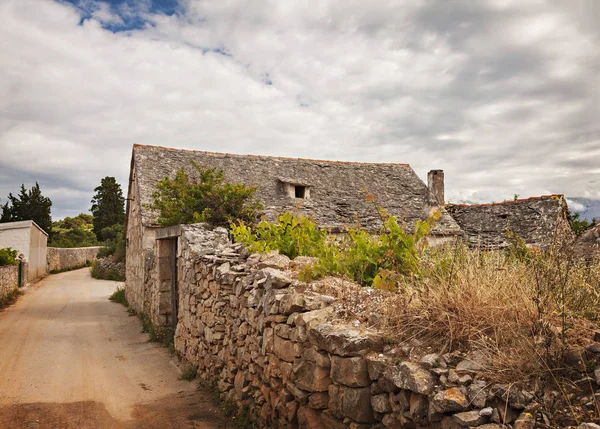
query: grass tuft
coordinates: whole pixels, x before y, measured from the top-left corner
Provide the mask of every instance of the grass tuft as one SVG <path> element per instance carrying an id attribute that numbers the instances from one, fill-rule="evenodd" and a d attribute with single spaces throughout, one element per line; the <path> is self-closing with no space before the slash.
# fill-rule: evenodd
<path id="1" fill-rule="evenodd" d="M 0 310 L 1 310 L 15 303 L 20 295 L 22 295 L 22 291 L 18 289 L 15 289 L 2 297 L 0 297 Z"/>
<path id="2" fill-rule="evenodd" d="M 150 337 L 149 341 L 159 343 L 166 347 L 173 353 L 175 352 L 174 345 L 174 330 L 170 328 L 161 328 L 155 327 L 150 318 L 146 313 L 140 312 L 139 311 L 138 316 L 142 324 L 142 333 L 148 333 Z"/>
<path id="3" fill-rule="evenodd" d="M 109 300 L 113 302 L 121 304 L 126 307 L 129 307 L 129 304 L 127 300 L 126 295 L 125 287 L 123 286 L 118 286 L 114 293 L 109 297 Z"/>
<path id="4" fill-rule="evenodd" d="M 179 378 L 181 380 L 191 381 L 195 379 L 197 375 L 198 366 L 191 366 L 186 369 Z"/>
<path id="5" fill-rule="evenodd" d="M 233 428 L 240 429 L 257 429 L 258 427 L 255 416 L 249 407 L 238 407 L 234 401 L 222 398 L 218 388 L 215 383 L 204 382 L 200 382 L 200 386 L 206 389 L 210 392 L 210 397 L 214 405 L 218 407 L 225 417 L 230 418 Z"/>

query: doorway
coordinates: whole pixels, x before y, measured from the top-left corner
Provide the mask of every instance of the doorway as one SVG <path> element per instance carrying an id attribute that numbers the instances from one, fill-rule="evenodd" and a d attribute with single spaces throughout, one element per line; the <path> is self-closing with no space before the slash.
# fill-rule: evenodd
<path id="1" fill-rule="evenodd" d="M 178 320 L 179 301 L 178 284 L 178 271 L 177 254 L 178 248 L 177 241 L 177 237 L 158 239 L 158 263 L 159 281 L 158 312 L 164 322 L 164 326 L 175 330 Z"/>

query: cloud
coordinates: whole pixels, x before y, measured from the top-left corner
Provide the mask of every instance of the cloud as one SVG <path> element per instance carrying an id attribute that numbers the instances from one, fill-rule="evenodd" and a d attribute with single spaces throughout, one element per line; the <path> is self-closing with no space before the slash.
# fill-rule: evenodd
<path id="1" fill-rule="evenodd" d="M 600 31 L 595 24 L 600 16 L 597 1 L 496 0 L 453 2 L 428 0 L 322 1 L 308 7 L 301 2 L 231 1 L 227 2 L 179 1 L 116 2 L 31 0 L 5 0 L 0 6 L 0 198 L 36 180 L 53 199 L 55 218 L 87 210 L 94 188 L 106 174 L 116 176 L 126 189 L 132 143 L 141 143 L 204 150 L 364 161 L 409 162 L 424 179 L 429 168 L 445 169 L 446 193 L 451 200 L 491 201 L 550 192 L 599 199 L 600 101 Z"/>

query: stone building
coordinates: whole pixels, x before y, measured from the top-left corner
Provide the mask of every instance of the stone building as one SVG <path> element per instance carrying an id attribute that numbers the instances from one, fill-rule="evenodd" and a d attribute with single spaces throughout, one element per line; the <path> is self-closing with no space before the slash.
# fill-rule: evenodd
<path id="1" fill-rule="evenodd" d="M 449 204 L 445 206 L 448 213 L 453 217 L 465 234 L 466 238 L 471 246 L 489 249 L 506 247 L 509 243 L 508 230 L 516 234 L 528 245 L 543 249 L 547 248 L 557 234 L 573 235 L 568 219 L 568 207 L 563 195 L 551 195 L 520 199 L 488 204 L 460 205 Z"/>
<path id="2" fill-rule="evenodd" d="M 150 303 L 160 298 L 150 298 L 154 292 L 149 284 L 148 272 L 155 261 L 156 247 L 157 215 L 146 207 L 152 203 L 152 196 L 158 182 L 166 176 L 173 177 L 178 168 L 186 167 L 188 174 L 193 175 L 192 161 L 204 167 L 214 167 L 223 170 L 226 181 L 257 187 L 255 197 L 264 204 L 266 218 L 273 220 L 280 212 L 296 211 L 309 216 L 319 225 L 333 232 L 343 231 L 344 227 L 357 221 L 365 228 L 375 230 L 382 224 L 374 203 L 367 201 L 367 195 L 372 195 L 374 201 L 389 213 L 403 220 L 410 231 L 417 220 L 425 218 L 438 209 L 443 214 L 432 230 L 431 241 L 446 241 L 461 233 L 460 228 L 439 203 L 443 201 L 443 173 L 440 169 L 430 173 L 430 185 L 426 185 L 407 164 L 345 162 L 231 154 L 172 149 L 154 146 L 134 145 L 132 154 L 126 216 L 127 251 L 126 256 L 128 301 L 138 310 L 149 310 Z"/>
<path id="3" fill-rule="evenodd" d="M 23 221 L 0 223 L 0 248 L 10 247 L 22 254 L 27 265 L 27 274 L 26 281 L 33 282 L 45 276 L 47 272 L 47 246 L 48 234 L 32 220 Z"/>

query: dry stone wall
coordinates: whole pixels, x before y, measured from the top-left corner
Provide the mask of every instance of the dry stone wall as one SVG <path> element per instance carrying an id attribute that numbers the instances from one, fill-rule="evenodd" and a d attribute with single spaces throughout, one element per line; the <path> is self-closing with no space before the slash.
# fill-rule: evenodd
<path id="1" fill-rule="evenodd" d="M 304 260 L 291 261 L 283 255 L 246 255 L 242 247 L 229 243 L 225 229 L 210 231 L 200 227 L 186 226 L 179 240 L 179 311 L 175 339 L 176 351 L 192 365 L 197 365 L 200 377 L 216 385 L 222 396 L 250 410 L 260 427 L 301 428 L 460 428 L 465 427 L 500 428 L 503 421 L 520 428 L 533 427 L 530 393 L 498 385 L 490 386 L 480 375 L 481 365 L 476 358 L 457 353 L 444 355 L 430 354 L 415 361 L 400 358 L 399 346 L 388 344 L 382 334 L 373 329 L 357 327 L 343 323 L 336 313 L 336 300 L 330 296 L 316 293 L 304 284 L 289 277 L 289 265 L 302 264 Z"/>
<path id="2" fill-rule="evenodd" d="M 19 265 L 9 265 L 7 266 L 0 266 L 0 300 L 18 288 L 18 275 Z"/>
<path id="3" fill-rule="evenodd" d="M 65 270 L 84 265 L 89 261 L 95 260 L 99 251 L 103 247 L 95 246 L 96 247 L 72 248 L 53 248 L 49 247 L 47 250 L 48 271 L 61 270 Z"/>

